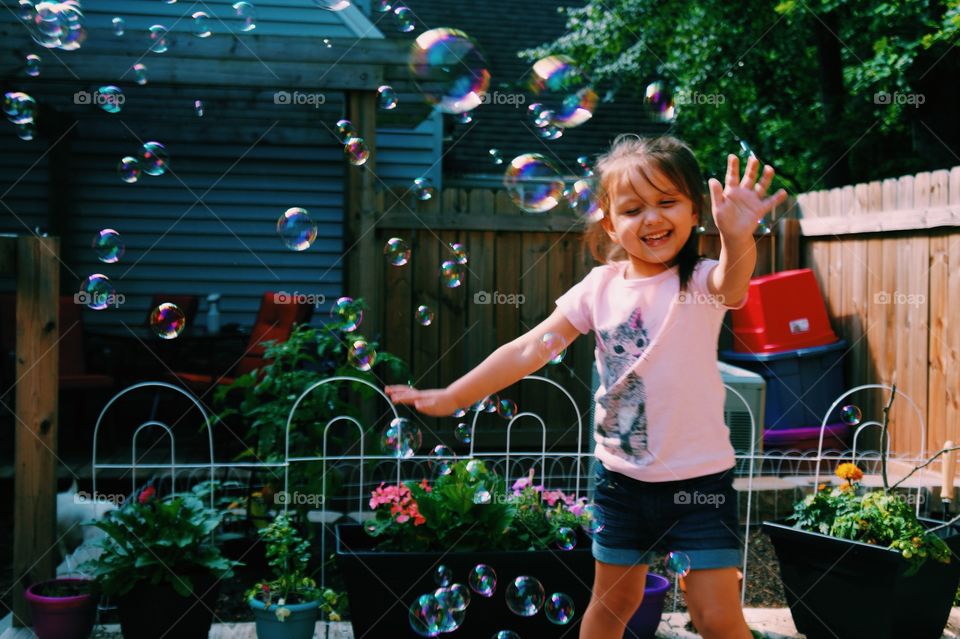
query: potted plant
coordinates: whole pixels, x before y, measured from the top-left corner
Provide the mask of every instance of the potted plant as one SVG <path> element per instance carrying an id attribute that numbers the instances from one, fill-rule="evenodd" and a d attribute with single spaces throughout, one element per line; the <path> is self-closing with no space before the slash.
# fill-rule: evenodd
<path id="1" fill-rule="evenodd" d="M 257 583 L 246 595 L 256 621 L 258 639 L 309 639 L 313 637 L 319 609 L 325 610 L 332 620 L 339 620 L 338 605 L 342 604 L 342 596 L 330 589 L 321 591 L 307 572 L 310 556 L 308 542 L 301 538 L 290 521 L 284 514 L 280 514 L 267 526 L 259 532 L 265 544 L 267 560 L 274 573 L 274 579 Z"/>
<path id="2" fill-rule="evenodd" d="M 364 525 L 344 524 L 337 526 L 337 558 L 350 600 L 351 619 L 355 636 L 415 637 L 434 630 L 416 625 L 437 610 L 437 602 L 451 598 L 458 601 L 441 620 L 441 632 L 459 629 L 464 636 L 487 637 L 508 628 L 523 636 L 554 636 L 562 623 L 565 636 L 577 636 L 580 618 L 590 599 L 594 565 L 585 531 L 595 524 L 592 507 L 583 499 L 534 485 L 530 477 L 522 477 L 508 491 L 504 481 L 477 459 L 459 461 L 434 480 L 378 486 L 369 502 L 375 516 Z M 518 578 L 533 577 L 522 583 L 541 598 L 532 615 L 517 614 L 509 608 L 507 593 L 517 590 Z M 571 614 L 548 615 L 552 601 L 571 603 Z"/>
<path id="3" fill-rule="evenodd" d="M 951 555 L 960 552 L 960 532 L 952 522 L 943 523 L 917 517 L 910 502 L 894 490 L 911 475 L 890 487 L 887 482 L 885 457 L 881 457 L 884 488 L 866 491 L 859 483 L 864 473 L 853 463 L 842 463 L 835 472 L 845 483 L 834 487 L 823 484 L 796 504 L 794 512 L 786 522 L 764 522 L 763 528 L 771 537 L 779 562 L 785 593 L 797 629 L 810 639 L 870 637 L 877 639 L 908 637 L 912 639 L 939 639 L 945 627 L 960 577 L 960 562 L 951 561 Z M 893 394 L 885 409 L 881 432 L 881 450 L 885 450 L 887 419 Z"/>
<path id="4" fill-rule="evenodd" d="M 220 580 L 232 576 L 233 563 L 223 557 L 212 535 L 221 522 L 222 512 L 206 505 L 202 497 L 211 488 L 206 485 L 197 486 L 192 492 L 159 497 L 153 485 L 148 485 L 120 508 L 110 512 L 105 518 L 89 523 L 106 533 L 101 556 L 92 563 L 93 575 L 104 595 L 113 598 L 117 604 L 122 634 L 128 639 L 159 639 L 164 636 L 185 639 L 206 639 L 210 628 Z"/>
<path id="5" fill-rule="evenodd" d="M 91 634 L 96 618 L 97 604 L 99 597 L 93 581 L 88 579 L 63 577 L 38 583 L 31 586 L 26 590 L 25 597 L 30 606 L 33 623 L 33 629 L 38 639 L 87 639 Z"/>

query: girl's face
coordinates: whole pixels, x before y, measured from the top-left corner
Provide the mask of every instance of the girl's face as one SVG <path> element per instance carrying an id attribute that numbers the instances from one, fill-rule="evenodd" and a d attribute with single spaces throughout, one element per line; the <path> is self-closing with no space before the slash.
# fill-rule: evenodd
<path id="1" fill-rule="evenodd" d="M 690 236 L 698 220 L 691 200 L 686 196 L 664 175 L 655 169 L 649 172 L 652 183 L 638 170 L 624 170 L 608 187 L 610 212 L 600 221 L 609 237 L 626 251 L 632 265 L 632 275 L 642 277 L 655 275 L 671 267 L 676 257 Z"/>

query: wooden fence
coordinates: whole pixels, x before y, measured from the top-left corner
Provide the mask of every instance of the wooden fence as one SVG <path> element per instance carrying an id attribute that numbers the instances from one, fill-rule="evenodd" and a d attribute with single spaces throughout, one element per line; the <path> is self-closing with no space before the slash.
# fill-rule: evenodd
<path id="1" fill-rule="evenodd" d="M 402 237 L 410 245 L 412 256 L 408 265 L 396 268 L 381 258 L 361 276 L 377 280 L 365 287 L 374 292 L 371 324 L 382 329 L 382 347 L 410 362 L 415 386 L 425 388 L 447 385 L 479 363 L 495 349 L 531 329 L 553 312 L 556 299 L 585 276 L 595 263 L 581 242 L 583 226 L 564 204 L 545 215 L 524 215 L 503 191 L 447 189 L 428 202 L 398 200 L 398 194 L 385 193 L 384 213 L 376 223 L 376 246 L 382 247 L 390 237 Z M 515 400 L 521 410 L 529 410 L 543 416 L 548 429 L 548 446 L 576 446 L 576 420 L 560 394 L 522 384 L 503 390 L 502 396 Z M 589 411 L 594 342 L 591 335 L 576 340 L 561 366 L 547 366 L 541 373 L 562 384 L 572 394 L 583 412 Z M 470 254 L 461 286 L 449 289 L 439 281 L 439 263 L 454 256 L 448 247 L 451 242 L 461 242 Z M 778 233 L 759 238 L 757 274 L 785 267 L 777 258 Z M 447 444 L 457 419 L 425 420 L 427 427 Z M 539 446 L 539 432 L 531 421 L 523 428 L 520 421 L 514 443 Z M 701 251 L 710 256 L 719 255 L 719 237 L 710 230 L 701 237 Z M 423 303 L 435 311 L 434 323 L 426 327 L 417 323 L 414 310 Z M 501 429 L 482 429 L 479 443 L 485 443 L 504 434 Z M 500 295 L 499 303 L 483 303 L 474 297 L 484 293 Z M 796 259 L 796 248 L 780 252 Z"/>
<path id="2" fill-rule="evenodd" d="M 854 345 L 847 359 L 847 385 L 893 381 L 916 402 L 927 428 L 927 451 L 939 449 L 945 440 L 960 441 L 960 234 L 960 167 L 949 169 L 798 195 L 805 263 L 815 270 L 836 331 Z M 916 417 L 905 402 L 897 401 L 891 414 L 892 446 L 898 452 L 919 452 L 920 438 Z M 873 416 L 879 415 L 876 404 L 870 409 Z"/>

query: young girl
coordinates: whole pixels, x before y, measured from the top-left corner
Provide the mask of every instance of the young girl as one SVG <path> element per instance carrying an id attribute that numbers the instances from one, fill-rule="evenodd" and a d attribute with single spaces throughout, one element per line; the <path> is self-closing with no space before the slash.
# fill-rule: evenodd
<path id="1" fill-rule="evenodd" d="M 591 601 L 582 619 L 580 639 L 614 639 L 622 636 L 626 623 L 641 602 L 648 565 L 654 551 L 680 551 L 689 557 L 691 570 L 686 577 L 686 599 L 693 623 L 704 638 L 751 639 L 740 607 L 737 568 L 741 561 L 737 498 L 733 486 L 734 453 L 723 418 L 724 390 L 716 362 L 717 341 L 725 310 L 743 305 L 757 257 L 752 234 L 765 214 L 787 197 L 783 189 L 766 198 L 775 171 L 767 165 L 758 177 L 759 161 L 751 155 L 742 180 L 737 155 L 729 155 L 725 184 L 709 179 L 712 213 L 721 238 L 720 261 L 699 258 L 695 232 L 705 200 L 700 169 L 691 149 L 675 138 L 620 136 L 596 165 L 603 218 L 589 226 L 584 237 L 600 265 L 557 300 L 557 310 L 530 332 L 499 348 L 474 369 L 445 389 L 417 390 L 406 385 L 385 388 L 394 403 L 412 404 L 426 415 L 446 416 L 510 385 L 543 367 L 551 356 L 540 344 L 547 332 L 561 336 L 568 345 L 580 334 L 594 331 L 601 385 L 596 394 L 595 436 L 597 464 L 595 500 L 603 527 L 592 540 L 596 567 Z"/>

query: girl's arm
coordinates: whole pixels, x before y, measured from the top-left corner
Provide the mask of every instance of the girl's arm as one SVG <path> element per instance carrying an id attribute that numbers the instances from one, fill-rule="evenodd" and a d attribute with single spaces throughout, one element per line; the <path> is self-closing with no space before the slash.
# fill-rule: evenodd
<path id="1" fill-rule="evenodd" d="M 771 210 L 786 199 L 786 191 L 781 189 L 769 197 L 764 197 L 775 175 L 774 169 L 770 165 L 765 166 L 758 182 L 759 161 L 754 155 L 750 156 L 742 181 L 739 172 L 739 159 L 735 154 L 729 154 L 725 184 L 722 188 L 719 181 L 712 178 L 709 182 L 714 220 L 721 237 L 721 250 L 718 264 L 709 275 L 708 284 L 711 293 L 719 298 L 720 303 L 736 307 L 747 293 L 756 262 L 756 249 L 753 234 L 760 220 Z"/>
<path id="2" fill-rule="evenodd" d="M 427 415 L 441 417 L 449 416 L 459 408 L 468 408 L 473 404 L 500 390 L 509 386 L 543 367 L 553 355 L 541 344 L 541 338 L 549 332 L 559 336 L 567 348 L 580 333 L 557 308 L 552 315 L 527 333 L 500 347 L 475 368 L 446 388 L 440 389 L 418 390 L 410 386 L 400 385 L 387 386 L 385 390 L 393 403 L 414 405 L 417 410 Z"/>

